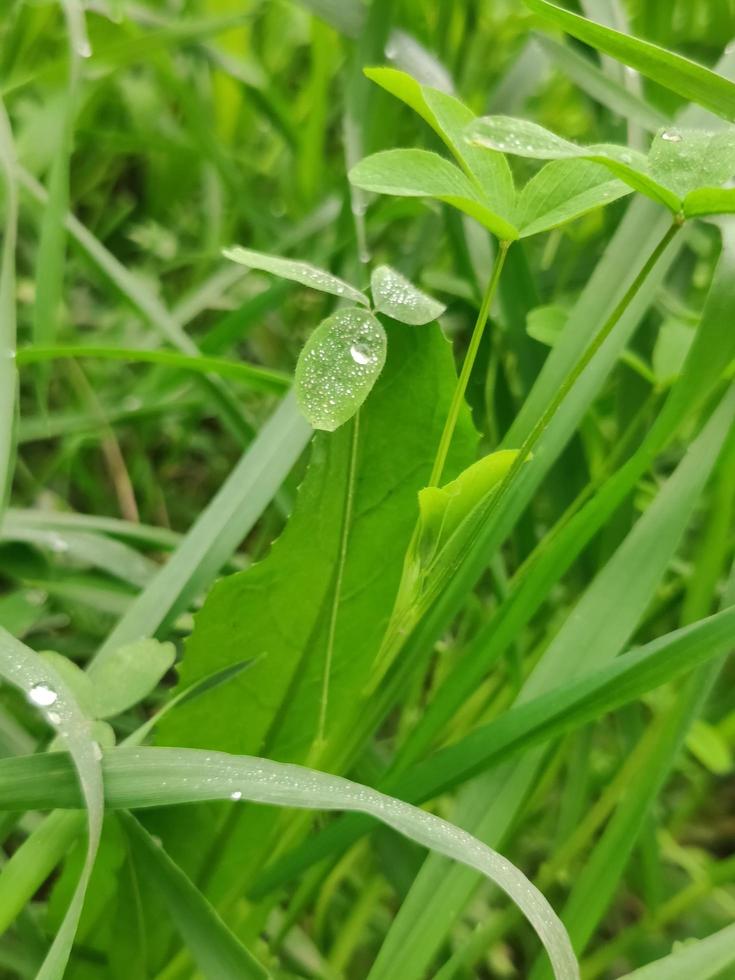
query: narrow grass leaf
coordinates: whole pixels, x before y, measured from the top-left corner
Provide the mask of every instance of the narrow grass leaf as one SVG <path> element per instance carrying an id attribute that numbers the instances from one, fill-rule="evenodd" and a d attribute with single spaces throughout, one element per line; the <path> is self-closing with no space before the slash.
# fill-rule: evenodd
<path id="1" fill-rule="evenodd" d="M 647 41 L 610 29 L 571 12 L 545 0 L 524 0 L 528 7 L 561 29 L 596 49 L 637 70 L 647 77 L 676 93 L 731 121 L 735 121 L 735 84 L 724 77 L 680 55 Z"/>
<path id="2" fill-rule="evenodd" d="M 61 925 L 57 932 L 38 975 L 38 980 L 61 980 L 70 954 L 83 905 L 86 889 L 91 876 L 100 839 L 104 808 L 102 773 L 89 719 L 83 714 L 70 690 L 57 671 L 30 649 L 0 628 L 0 671 L 5 679 L 22 690 L 30 702 L 42 711 L 46 720 L 57 732 L 74 763 L 87 813 L 88 840 L 85 861 L 76 887 Z"/>
<path id="3" fill-rule="evenodd" d="M 264 980 L 271 975 L 229 929 L 203 894 L 195 886 L 181 869 L 133 816 L 123 811 L 119 816 L 130 843 L 136 870 L 149 889 L 161 896 L 184 942 L 188 946 L 204 976 L 213 980 Z"/>
<path id="4" fill-rule="evenodd" d="M 621 980 L 691 980 L 695 977 L 699 980 L 713 980 L 727 975 L 723 972 L 735 966 L 735 925 L 730 925 L 708 937 L 687 943 L 667 956 L 625 975 Z"/>

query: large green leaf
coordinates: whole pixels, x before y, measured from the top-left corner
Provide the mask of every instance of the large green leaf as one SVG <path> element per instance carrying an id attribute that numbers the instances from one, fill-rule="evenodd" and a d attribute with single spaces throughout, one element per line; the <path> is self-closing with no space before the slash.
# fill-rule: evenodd
<path id="1" fill-rule="evenodd" d="M 371 289 L 373 301 L 376 312 L 383 313 L 401 322 L 413 325 L 422 325 L 435 320 L 444 313 L 446 307 L 416 287 L 400 273 L 388 266 L 379 266 L 371 273 Z"/>
<path id="2" fill-rule="evenodd" d="M 322 688 L 327 661 L 331 662 L 328 696 L 327 727 L 350 714 L 352 696 L 360 690 L 391 610 L 405 552 L 418 512 L 416 495 L 427 479 L 454 383 L 450 348 L 435 326 L 418 331 L 395 324 L 389 330 L 389 354 L 385 369 L 356 422 L 331 435 L 315 437 L 310 466 L 290 521 L 268 557 L 253 568 L 224 580 L 214 589 L 198 616 L 183 660 L 180 683 L 184 686 L 243 657 L 261 658 L 245 675 L 173 712 L 160 728 L 165 742 L 256 752 L 267 742 L 280 758 L 302 759 L 316 736 L 324 699 L 313 695 Z M 473 438 L 465 416 L 456 444 L 453 466 L 470 460 Z M 278 717 L 277 735 L 271 727 L 286 697 L 290 707 Z"/>
<path id="3" fill-rule="evenodd" d="M 528 7 L 578 39 L 626 64 L 667 88 L 729 120 L 735 121 L 735 84 L 712 71 L 680 55 L 638 38 L 626 35 L 588 20 L 545 0 L 524 0 Z"/>

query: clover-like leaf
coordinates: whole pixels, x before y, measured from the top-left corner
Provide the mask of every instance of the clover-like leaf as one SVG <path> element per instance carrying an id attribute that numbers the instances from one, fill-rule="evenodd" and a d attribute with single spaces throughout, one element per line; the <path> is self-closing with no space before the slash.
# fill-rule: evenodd
<path id="1" fill-rule="evenodd" d="M 239 246 L 223 249 L 223 254 L 226 258 L 250 268 L 268 272 L 278 276 L 324 292 L 330 293 L 361 304 L 369 307 L 369 301 L 365 294 L 343 280 L 322 269 L 305 262 L 288 259 L 255 251 Z"/>
<path id="2" fill-rule="evenodd" d="M 421 84 L 407 73 L 388 67 L 365 68 L 365 75 L 418 113 L 440 137 L 470 179 L 476 181 L 491 207 L 497 214 L 512 224 L 515 202 L 515 195 L 512 174 L 506 159 L 501 153 L 487 154 L 468 144 L 464 137 L 464 131 L 473 119 L 473 112 L 455 97 L 435 88 Z"/>
<path id="3" fill-rule="evenodd" d="M 654 138 L 648 156 L 648 164 L 651 176 L 683 198 L 691 192 L 706 187 L 721 185 L 735 176 L 735 129 L 730 129 L 720 132 L 710 132 L 699 130 L 667 128 L 659 131 Z"/>
<path id="4" fill-rule="evenodd" d="M 677 213 L 682 209 L 679 195 L 649 175 L 646 156 L 632 149 L 611 144 L 601 144 L 582 147 L 560 137 L 537 124 L 526 120 L 503 116 L 487 116 L 475 120 L 466 131 L 467 139 L 474 144 L 516 155 L 538 159 L 580 159 L 587 160 L 605 167 L 629 186 L 669 208 L 672 212 Z"/>
<path id="5" fill-rule="evenodd" d="M 516 218 L 522 237 L 527 237 L 562 225 L 598 207 L 604 206 L 619 198 L 631 193 L 631 187 L 621 180 L 613 179 L 597 164 L 581 159 L 552 160 L 546 165 L 528 182 L 520 193 Z"/>
<path id="6" fill-rule="evenodd" d="M 514 240 L 518 238 L 518 230 L 503 218 L 492 211 L 489 202 L 484 199 L 478 187 L 456 166 L 446 159 L 435 153 L 419 149 L 395 149 L 379 152 L 365 158 L 354 166 L 349 174 L 350 181 L 357 186 L 369 191 L 399 196 L 432 198 L 451 205 L 473 217 L 501 239 Z"/>
<path id="7" fill-rule="evenodd" d="M 384 366 L 387 350 L 387 339 L 383 327 L 375 317 L 364 309 L 353 307 L 338 311 L 323 321 L 312 334 L 301 352 L 295 374 L 295 383 L 297 399 L 302 411 L 314 428 L 333 431 L 353 416 L 365 400 Z"/>
<path id="8" fill-rule="evenodd" d="M 398 321 L 411 325 L 421 325 L 434 321 L 445 311 L 446 307 L 416 287 L 406 278 L 391 267 L 384 265 L 376 268 L 371 274 L 371 287 L 374 307 L 377 312 L 383 313 Z"/>

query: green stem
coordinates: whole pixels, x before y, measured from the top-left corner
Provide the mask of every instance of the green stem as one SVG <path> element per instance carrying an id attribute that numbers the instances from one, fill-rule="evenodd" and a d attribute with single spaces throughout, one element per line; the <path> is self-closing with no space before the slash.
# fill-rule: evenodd
<path id="1" fill-rule="evenodd" d="M 501 241 L 498 247 L 492 272 L 481 305 L 469 345 L 455 389 L 437 451 L 429 481 L 427 486 L 437 486 L 440 482 L 459 414 L 472 370 L 483 335 L 499 280 L 511 242 Z"/>

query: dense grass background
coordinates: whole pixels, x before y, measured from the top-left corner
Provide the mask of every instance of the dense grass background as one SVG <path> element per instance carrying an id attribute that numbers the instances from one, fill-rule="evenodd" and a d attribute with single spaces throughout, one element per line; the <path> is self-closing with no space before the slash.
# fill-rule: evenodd
<path id="1" fill-rule="evenodd" d="M 137 647 L 158 682 L 91 712 L 113 724 L 94 729 L 107 754 L 178 693 L 222 670 L 218 685 L 170 709 L 149 742 L 265 756 L 342 774 L 430 808 L 500 849 L 544 891 L 567 925 L 587 979 L 618 977 L 730 924 L 735 908 L 732 664 L 725 662 L 733 622 L 710 618 L 734 602 L 735 411 L 732 394 L 735 245 L 731 222 L 688 222 L 547 429 L 497 517 L 421 617 L 389 670 L 371 674 L 455 381 L 496 249 L 487 232 L 448 207 L 400 197 L 372 197 L 349 185 L 346 171 L 367 153 L 397 146 L 442 147 L 422 120 L 363 76 L 362 67 L 389 62 L 462 97 L 474 112 L 525 116 L 572 140 L 647 146 L 652 132 L 675 121 L 721 130 L 729 123 L 559 32 L 514 0 L 466 0 L 95 2 L 80 4 L 9 1 L 0 13 L 3 261 L 0 283 L 0 485 L 8 489 L 0 533 L 0 625 L 29 648 L 6 646 L 17 670 L 29 651 L 53 651 L 81 666 L 107 695 L 134 683 L 100 667 L 122 646 L 153 636 L 177 648 Z M 220 801 L 181 805 L 176 773 L 134 760 L 114 782 L 67 977 L 80 978 L 272 976 L 401 978 L 547 977 L 535 935 L 502 895 L 471 872 L 369 823 Z M 450 456 L 451 476 L 491 449 L 520 446 L 670 222 L 651 201 L 628 197 L 511 248 Z M 0 690 L 1 977 L 34 977 L 59 930 L 83 865 L 86 841 L 79 814 L 41 812 L 79 804 L 68 765 L 40 754 L 27 770 L 24 756 L 51 746 L 52 730 L 16 689 Z M 439 329 L 389 324 L 389 365 L 356 424 L 314 437 L 286 391 L 303 344 L 336 299 L 225 261 L 221 249 L 236 244 L 311 261 L 366 289 L 372 264 L 388 262 L 448 306 Z M 735 75 L 735 5 L 729 0 L 581 0 L 579 12 Z M 664 638 L 650 674 L 617 675 L 631 649 Z M 56 658 L 29 662 L 26 679 L 42 681 L 47 664 L 80 693 L 80 680 Z M 735 977 L 734 960 L 707 958 L 681 977 Z M 326 719 L 322 682 L 324 649 L 334 655 Z M 192 767 L 193 799 L 218 775 Z M 679 656 L 668 635 L 696 623 Z M 537 164 L 514 159 L 515 178 L 525 181 Z M 204 907 L 168 854 L 222 916 Z M 87 802 L 95 796 L 94 759 L 88 758 Z M 230 795 L 224 776 L 211 797 Z"/>

